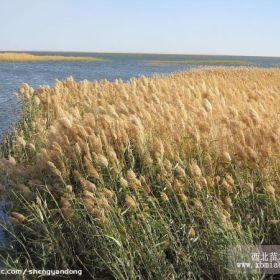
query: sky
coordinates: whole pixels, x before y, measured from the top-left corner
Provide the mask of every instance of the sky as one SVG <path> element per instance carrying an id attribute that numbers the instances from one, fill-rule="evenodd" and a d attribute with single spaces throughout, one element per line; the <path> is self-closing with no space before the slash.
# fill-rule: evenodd
<path id="1" fill-rule="evenodd" d="M 280 56 L 280 0 L 275 0 L 0 0 L 0 51 L 29 51 L 33 50 L 42 51 L 126 52 L 139 53 L 205 54 L 210 54 L 266 56 Z"/>

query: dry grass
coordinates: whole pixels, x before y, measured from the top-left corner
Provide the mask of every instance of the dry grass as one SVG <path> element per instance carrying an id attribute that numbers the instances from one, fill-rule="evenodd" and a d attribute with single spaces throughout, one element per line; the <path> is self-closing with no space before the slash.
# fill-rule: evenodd
<path id="1" fill-rule="evenodd" d="M 17 61 L 22 62 L 27 61 L 25 62 L 32 61 L 101 61 L 102 59 L 94 57 L 88 57 L 72 56 L 68 56 L 48 55 L 35 55 L 27 53 L 0 53 L 0 62 L 3 61 Z"/>
<path id="2" fill-rule="evenodd" d="M 24 120 L 2 145 L 2 182 L 8 191 L 12 219 L 16 224 L 17 239 L 19 246 L 15 259 L 21 254 L 22 263 L 31 267 L 81 267 L 93 278 L 103 275 L 121 279 L 154 279 L 155 275 L 162 279 L 196 279 L 201 276 L 210 279 L 228 277 L 223 250 L 236 244 L 271 243 L 278 242 L 279 217 L 279 139 L 280 69 L 239 68 L 214 68 L 197 70 L 167 76 L 133 79 L 126 83 L 120 80 L 93 82 L 85 81 L 75 82 L 71 77 L 64 81 L 57 81 L 53 88 L 43 87 L 34 90 L 25 83 L 17 93 L 24 103 Z"/>
<path id="3" fill-rule="evenodd" d="M 116 152 L 121 152 L 133 139 L 135 148 L 144 153 L 145 149 L 152 158 L 156 153 L 159 145 L 162 150 L 162 155 L 169 159 L 177 156 L 179 152 L 188 152 L 189 146 L 195 144 L 218 153 L 228 152 L 234 159 L 239 160 L 256 162 L 271 157 L 279 155 L 278 137 L 280 132 L 278 104 L 280 100 L 278 80 L 279 76 L 279 70 L 264 70 L 243 68 L 231 70 L 219 69 L 195 71 L 163 77 L 132 79 L 128 84 L 121 81 L 114 83 L 107 82 L 91 83 L 87 81 L 76 83 L 70 78 L 63 82 L 58 82 L 53 89 L 42 88 L 31 94 L 27 85 L 21 88 L 22 95 L 38 102 L 43 114 L 39 116 L 37 122 L 39 126 L 46 120 L 44 115 L 48 110 L 50 128 L 44 137 L 38 137 L 50 148 L 55 141 L 67 150 L 68 146 L 65 142 L 65 136 L 76 141 L 80 138 L 77 134 L 81 129 L 85 130 L 82 139 L 87 143 L 89 136 L 101 137 L 102 133 L 106 139 L 106 144 L 112 147 Z"/>

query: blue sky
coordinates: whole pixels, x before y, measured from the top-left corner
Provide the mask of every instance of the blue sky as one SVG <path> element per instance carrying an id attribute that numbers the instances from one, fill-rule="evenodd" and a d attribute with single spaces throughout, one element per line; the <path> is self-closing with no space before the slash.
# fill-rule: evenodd
<path id="1" fill-rule="evenodd" d="M 280 56 L 280 0 L 274 0 L 0 0 L 0 50 L 31 50 L 56 51 L 120 52 L 165 53 L 200 54 L 260 55 L 267 56 Z"/>

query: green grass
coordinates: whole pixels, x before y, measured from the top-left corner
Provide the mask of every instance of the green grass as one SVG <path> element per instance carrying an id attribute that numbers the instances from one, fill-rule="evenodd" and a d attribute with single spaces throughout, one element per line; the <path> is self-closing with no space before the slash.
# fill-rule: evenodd
<path id="1" fill-rule="evenodd" d="M 220 211 L 216 203 L 218 198 L 215 193 L 207 188 L 197 195 L 192 179 L 185 180 L 185 185 L 188 189 L 188 203 L 182 203 L 172 191 L 167 191 L 170 198 L 168 202 L 149 201 L 145 193 L 137 194 L 137 200 L 143 203 L 136 209 L 123 207 L 122 198 L 124 194 L 118 182 L 108 170 L 103 171 L 105 181 L 96 187 L 110 186 L 114 189 L 117 196 L 111 207 L 105 211 L 106 222 L 99 222 L 85 209 L 81 197 L 73 197 L 71 201 L 74 211 L 71 219 L 66 218 L 60 209 L 59 202 L 55 197 L 51 186 L 55 179 L 47 178 L 45 184 L 35 195 L 38 201 L 33 206 L 24 197 L 14 193 L 10 194 L 9 201 L 13 206 L 26 215 L 27 221 L 13 229 L 3 225 L 14 239 L 15 251 L 5 251 L 2 255 L 8 266 L 15 267 L 45 269 L 82 269 L 84 274 L 90 278 L 111 279 L 189 279 L 194 279 L 198 275 L 207 279 L 213 279 L 218 275 L 228 275 L 226 269 L 227 263 L 224 257 L 224 251 L 234 245 L 243 244 L 276 243 L 280 240 L 274 233 L 280 230 L 279 225 L 268 227 L 259 227 L 267 223 L 266 217 L 273 217 L 279 213 L 280 209 L 279 205 L 273 203 L 263 195 L 256 193 L 244 199 L 242 193 L 242 183 L 250 178 L 261 189 L 263 179 L 253 170 L 244 170 L 232 165 L 225 168 L 239 181 L 235 186 L 236 194 L 234 209 L 227 209 L 231 215 L 231 223 L 223 223 Z M 161 174 L 157 165 L 152 165 L 136 170 L 147 179 L 153 188 L 167 189 L 165 182 L 157 179 Z M 193 204 L 196 199 L 200 200 L 203 206 L 203 210 L 195 209 Z M 229 279 L 254 279 L 249 276 L 231 275 Z M 198 151 L 191 155 L 203 159 L 203 154 Z M 137 160 L 139 156 L 130 150 L 131 158 Z M 237 231 L 237 223 L 242 227 L 242 231 Z M 134 195 L 133 191 L 127 191 Z"/>

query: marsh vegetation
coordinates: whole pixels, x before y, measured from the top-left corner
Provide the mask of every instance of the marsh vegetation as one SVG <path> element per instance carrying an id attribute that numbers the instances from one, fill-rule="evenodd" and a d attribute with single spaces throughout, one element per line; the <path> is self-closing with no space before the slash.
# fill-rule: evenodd
<path id="1" fill-rule="evenodd" d="M 280 132 L 279 112 L 280 96 L 280 69 L 238 68 L 220 68 L 198 69 L 166 76 L 132 78 L 128 82 L 88 81 L 75 82 L 71 77 L 63 81 L 57 81 L 54 87 L 43 86 L 35 90 L 24 83 L 17 92 L 24 105 L 23 118 L 14 131 L 7 135 L 1 146 L 0 176 L 2 192 L 6 198 L 11 224 L 1 224 L 11 241 L 13 249 L 1 253 L 7 267 L 62 269 L 80 269 L 91 278 L 124 279 L 258 279 L 258 275 L 230 275 L 227 266 L 225 251 L 232 246 L 240 244 L 278 244 L 280 240 L 279 172 Z"/>
<path id="2" fill-rule="evenodd" d="M 0 53 L 0 62 L 3 61 L 10 61 L 14 62 L 18 61 L 18 62 L 39 61 L 101 61 L 102 59 L 90 56 L 89 57 L 83 56 L 72 56 L 52 55 L 37 55 L 26 53 L 11 53 L 3 52 L 5 53 Z"/>

